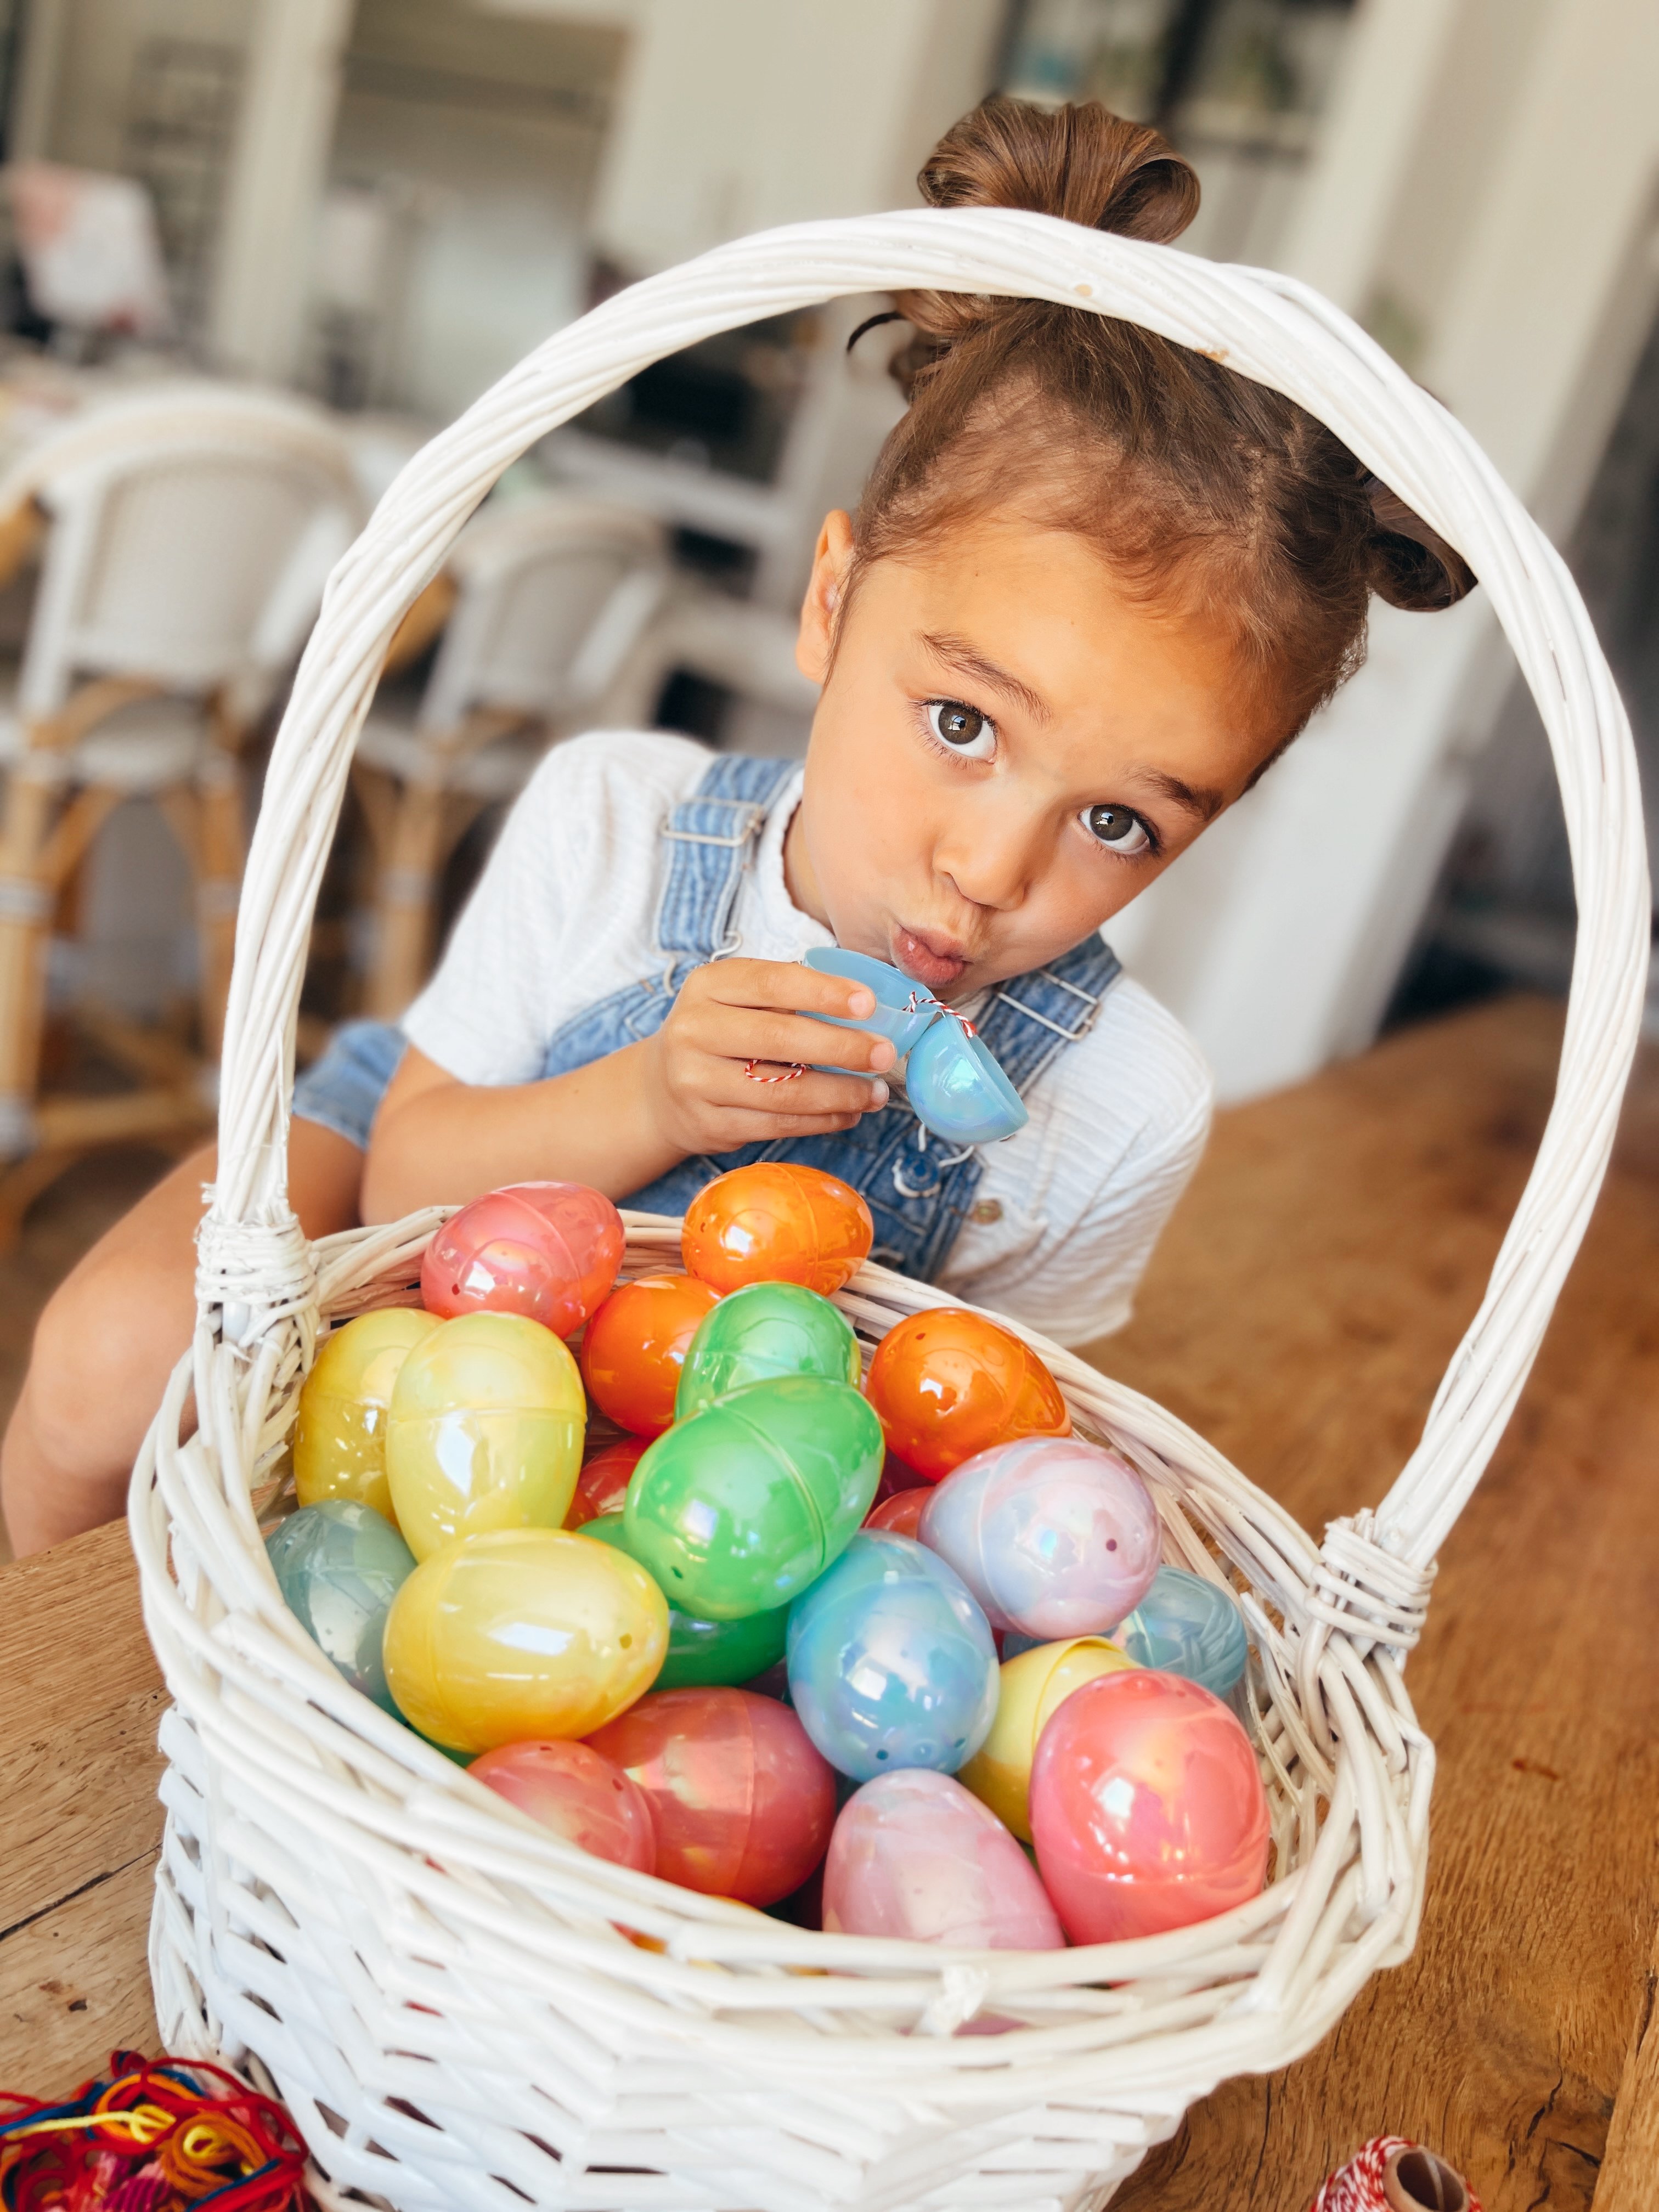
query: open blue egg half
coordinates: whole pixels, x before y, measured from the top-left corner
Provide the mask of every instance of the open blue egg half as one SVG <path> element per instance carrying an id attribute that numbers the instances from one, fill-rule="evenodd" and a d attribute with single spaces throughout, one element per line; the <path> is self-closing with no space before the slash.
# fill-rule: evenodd
<path id="1" fill-rule="evenodd" d="M 927 1001 L 928 995 L 892 965 L 857 952 L 834 947 L 809 950 L 804 963 L 818 971 L 835 975 L 872 989 L 878 1002 L 872 1015 L 857 1022 L 818 1014 L 812 1017 L 840 1026 L 857 1029 L 890 1038 L 900 1059 L 908 1054 L 936 1018 L 936 1008 Z M 905 1011 L 912 997 L 922 1001 L 915 1012 Z"/>
<path id="2" fill-rule="evenodd" d="M 983 1144 L 1007 1137 L 1025 1125 L 1030 1117 L 1019 1097 L 991 1053 L 976 1036 L 967 1036 L 959 1022 L 948 1017 L 939 1019 L 911 1052 L 906 1073 L 906 1090 L 911 1106 L 925 1126 L 939 1138 L 963 1145 Z"/>

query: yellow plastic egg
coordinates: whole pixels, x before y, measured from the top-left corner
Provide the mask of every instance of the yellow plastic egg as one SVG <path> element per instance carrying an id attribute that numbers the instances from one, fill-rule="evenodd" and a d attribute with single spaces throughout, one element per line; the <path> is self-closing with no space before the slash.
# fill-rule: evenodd
<path id="1" fill-rule="evenodd" d="M 979 1751 L 957 1773 L 957 1779 L 981 1799 L 1022 1841 L 1031 1841 L 1028 1801 L 1030 1771 L 1041 1731 L 1066 1698 L 1097 1676 L 1136 1667 L 1121 1648 L 1103 1638 L 1080 1638 L 1036 1646 L 1005 1662 L 1001 1666 L 999 1705 L 990 1732 Z"/>
<path id="2" fill-rule="evenodd" d="M 614 1717 L 650 1688 L 666 1652 L 667 1602 L 652 1578 L 622 1551 L 573 1532 L 516 1528 L 465 1538 L 419 1565 L 399 1589 L 387 1617 L 383 1649 L 387 1682 L 400 1710 L 416 1729 L 441 1746 L 475 1754 L 504 1744 L 533 1739 L 584 1737 Z"/>
<path id="3" fill-rule="evenodd" d="M 576 1362 L 564 1344 L 544 1325 L 520 1316 L 483 1310 L 460 1316 L 436 1326 L 407 1357 L 394 1387 L 387 1428 L 386 1466 L 398 1524 L 417 1559 L 424 1559 L 457 1537 L 515 1528 L 560 1528 L 570 1506 L 580 1468 L 586 1407 Z"/>
<path id="4" fill-rule="evenodd" d="M 390 1519 L 394 1514 L 386 1468 L 386 1424 L 394 1386 L 409 1352 L 441 1326 L 436 1317 L 418 1309 L 392 1308 L 364 1314 L 333 1332 L 324 1342 L 301 1394 L 292 1444 L 294 1474 L 299 1504 L 305 1508 L 331 1500 L 362 1503 Z"/>

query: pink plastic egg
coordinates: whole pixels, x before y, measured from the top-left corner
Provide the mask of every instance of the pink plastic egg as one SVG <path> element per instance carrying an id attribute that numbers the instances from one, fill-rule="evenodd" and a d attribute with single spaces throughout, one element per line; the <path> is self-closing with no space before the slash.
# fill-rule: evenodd
<path id="1" fill-rule="evenodd" d="M 551 1181 L 514 1184 L 487 1194 L 461 1208 L 433 1237 L 422 1262 L 422 1297 L 428 1311 L 447 1317 L 479 1310 L 512 1312 L 538 1321 L 562 1338 L 574 1334 L 610 1293 L 622 1260 L 625 1238 L 619 1214 L 609 1199 L 585 1185 Z"/>
<path id="2" fill-rule="evenodd" d="M 760 1695 L 734 1687 L 698 1686 L 650 1693 L 594 1735 L 592 1745 L 635 1779 L 651 1802 L 657 1829 L 656 1874 L 687 1887 L 763 1907 L 799 1889 L 823 1856 L 835 1818 L 835 1777 L 791 1709 Z"/>
<path id="3" fill-rule="evenodd" d="M 1133 1610 L 1152 1583 L 1158 1565 L 1161 1534 L 1156 1510 L 1142 1480 L 1121 1457 L 1077 1437 L 1029 1437 L 981 1452 L 947 1475 L 925 1504 L 917 1531 L 921 1540 L 952 1565 L 983 1608 L 993 1626 L 1050 1642 L 1106 1632 Z"/>
<path id="4" fill-rule="evenodd" d="M 1085 1943 L 1140 1937 L 1191 1924 L 1240 1905 L 1259 1893 L 1265 1879 L 1269 1844 L 1269 1811 L 1256 1760 L 1243 1729 L 1227 1706 L 1195 1683 L 1166 1673 L 1138 1669 L 1102 1675 L 1066 1698 L 1042 1732 L 1032 1768 L 1030 1798 L 1031 1827 L 1042 1881 L 1073 1942 Z"/>
<path id="5" fill-rule="evenodd" d="M 649 1801 L 635 1783 L 610 1761 L 582 1743 L 544 1739 L 511 1743 L 489 1751 L 471 1763 L 469 1771 L 544 1826 L 590 1854 L 646 1873 L 653 1870 L 656 1849 L 655 1825 Z"/>
<path id="6" fill-rule="evenodd" d="M 847 1802 L 836 1823 L 824 1870 L 823 1927 L 826 1932 L 907 1939 L 963 1948 L 1032 1950 L 1063 1948 L 1064 1936 L 1054 1907 L 1019 1844 L 987 1807 L 952 1778 L 929 1769 L 905 1769 L 882 1775 L 863 1785 Z"/>
<path id="7" fill-rule="evenodd" d="M 913 1489 L 894 1492 L 878 1502 L 866 1516 L 863 1527 L 917 1539 L 921 1512 L 934 1493 L 931 1486 L 922 1485 Z"/>

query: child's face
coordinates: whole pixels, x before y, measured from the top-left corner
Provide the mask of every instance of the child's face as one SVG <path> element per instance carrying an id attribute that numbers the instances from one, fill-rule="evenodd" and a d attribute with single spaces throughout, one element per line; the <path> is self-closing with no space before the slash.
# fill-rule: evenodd
<path id="1" fill-rule="evenodd" d="M 848 576 L 852 543 L 849 519 L 836 513 L 825 523 L 804 610 L 797 658 L 823 691 L 814 720 L 802 804 L 790 830 L 785 859 L 793 896 L 846 946 L 893 963 L 933 992 L 955 998 L 1042 965 L 1089 935 L 1153 880 L 1244 787 L 1272 744 L 1243 690 L 1224 641 L 1198 624 L 1135 605 L 1084 539 L 1008 516 L 971 521 L 925 556 L 878 560 L 861 576 L 830 665 L 833 616 Z"/>

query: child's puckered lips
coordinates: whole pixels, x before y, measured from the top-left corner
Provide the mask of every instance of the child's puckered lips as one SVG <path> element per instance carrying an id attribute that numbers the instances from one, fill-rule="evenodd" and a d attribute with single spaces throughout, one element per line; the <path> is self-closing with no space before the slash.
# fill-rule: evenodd
<path id="1" fill-rule="evenodd" d="M 891 962 L 914 980 L 937 992 L 957 981 L 969 964 L 969 955 L 953 940 L 937 933 L 921 933 L 896 923 L 889 934 Z"/>

